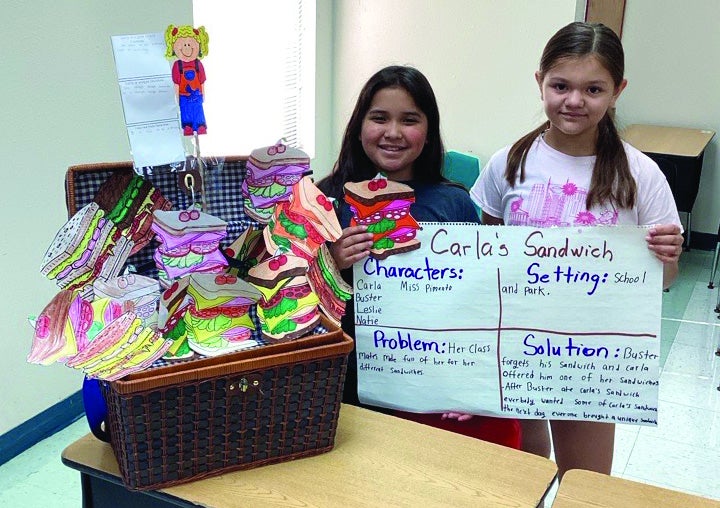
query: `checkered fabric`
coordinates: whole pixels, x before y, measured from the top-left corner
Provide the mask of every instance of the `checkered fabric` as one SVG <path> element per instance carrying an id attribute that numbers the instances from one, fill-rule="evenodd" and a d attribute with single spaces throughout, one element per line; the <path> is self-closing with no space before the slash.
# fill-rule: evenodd
<path id="1" fill-rule="evenodd" d="M 228 162 L 220 161 L 208 162 L 205 171 L 206 212 L 225 220 L 228 224 L 226 237 L 220 244 L 224 248 L 234 241 L 250 224 L 260 227 L 258 223 L 244 214 L 240 188 L 245 176 L 245 160 Z M 192 205 L 191 198 L 178 184 L 178 173 L 167 170 L 157 170 L 144 176 L 172 203 L 175 210 L 183 210 Z M 79 172 L 74 175 L 75 208 L 78 209 L 92 201 L 98 189 L 109 177 L 113 171 L 98 171 L 96 172 Z M 148 246 L 129 258 L 128 262 L 132 271 L 157 278 L 157 270 L 152 258 L 157 242 L 151 242 Z M 201 200 L 199 194 L 196 199 Z"/>
<path id="2" fill-rule="evenodd" d="M 227 221 L 227 235 L 221 243 L 221 248 L 228 247 L 250 224 L 259 227 L 263 226 L 245 214 L 242 201 L 241 186 L 246 174 L 245 161 L 234 158 L 228 162 L 223 159 L 206 160 L 205 176 L 206 212 Z M 155 168 L 152 173 L 146 172 L 144 176 L 171 202 L 174 210 L 184 210 L 192 205 L 192 197 L 178 185 L 178 173 L 167 168 Z M 74 193 L 74 208 L 79 209 L 92 201 L 100 186 L 109 178 L 113 171 L 104 169 L 96 171 L 79 171 L 73 174 L 72 182 Z M 129 258 L 126 266 L 130 271 L 151 277 L 157 278 L 157 269 L 152 257 L 158 243 L 154 239 L 150 244 Z M 252 338 L 262 344 L 266 344 L 261 334 L 257 315 L 253 306 L 250 313 L 257 327 Z M 324 327 L 319 326 L 312 332 L 316 334 L 328 332 Z M 197 195 L 195 200 L 200 201 L 202 196 Z"/>

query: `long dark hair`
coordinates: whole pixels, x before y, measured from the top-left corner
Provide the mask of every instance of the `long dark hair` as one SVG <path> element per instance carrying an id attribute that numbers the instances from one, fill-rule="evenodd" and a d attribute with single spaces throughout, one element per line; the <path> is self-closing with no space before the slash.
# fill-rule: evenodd
<path id="1" fill-rule="evenodd" d="M 377 92 L 386 88 L 400 88 L 406 91 L 413 99 L 418 108 L 425 114 L 428 124 L 426 143 L 421 153 L 413 165 L 413 180 L 430 183 L 446 181 L 442 175 L 444 149 L 439 126 L 439 110 L 433 90 L 427 78 L 416 68 L 405 66 L 389 66 L 378 71 L 370 78 L 361 91 L 345 131 L 339 156 L 330 175 L 320 181 L 317 185 L 325 194 L 340 199 L 343 194 L 343 185 L 347 182 L 356 182 L 371 179 L 377 174 L 377 170 L 363 149 L 360 138 L 363 121 Z"/>
<path id="2" fill-rule="evenodd" d="M 541 80 L 561 59 L 572 57 L 594 56 L 603 67 L 610 73 L 616 89 L 620 86 L 624 78 L 624 52 L 619 38 L 612 30 L 601 24 L 574 22 L 560 29 L 548 42 L 541 56 L 539 74 Z M 598 135 L 596 143 L 596 159 L 586 201 L 586 208 L 591 208 L 592 204 L 613 203 L 622 208 L 632 208 L 635 203 L 637 191 L 636 183 L 630 171 L 627 156 L 609 110 L 598 124 Z M 504 178 L 514 187 L 519 168 L 521 182 L 525 180 L 525 163 L 528 152 L 536 139 L 550 126 L 549 120 L 517 141 L 510 149 Z"/>

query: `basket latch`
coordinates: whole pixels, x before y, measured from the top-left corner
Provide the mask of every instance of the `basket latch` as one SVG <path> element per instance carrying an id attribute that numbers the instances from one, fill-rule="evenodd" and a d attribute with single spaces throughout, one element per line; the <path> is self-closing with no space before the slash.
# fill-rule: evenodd
<path id="1" fill-rule="evenodd" d="M 229 391 L 237 393 L 258 393 L 262 394 L 261 385 L 261 376 L 258 374 L 249 374 L 235 381 L 233 381 L 229 386 Z"/>

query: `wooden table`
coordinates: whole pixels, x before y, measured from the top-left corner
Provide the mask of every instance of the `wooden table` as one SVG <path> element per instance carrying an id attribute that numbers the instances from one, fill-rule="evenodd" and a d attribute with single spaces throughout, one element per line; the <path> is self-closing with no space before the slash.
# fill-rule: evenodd
<path id="1" fill-rule="evenodd" d="M 157 491 L 131 492 L 121 486 L 118 467 L 110 446 L 88 435 L 68 446 L 62 454 L 63 463 L 82 472 L 84 507 L 143 507 L 167 506 L 248 507 L 287 506 L 324 507 L 448 506 L 455 507 L 535 507 L 540 503 L 556 476 L 556 465 L 547 459 L 349 405 L 343 405 L 340 413 L 335 448 L 330 452 L 316 456 L 218 476 Z"/>
<path id="2" fill-rule="evenodd" d="M 553 504 L 551 508 L 708 508 L 720 508 L 720 502 L 692 495 L 593 472 L 581 470 L 570 470 L 564 475 Z"/>
<path id="3" fill-rule="evenodd" d="M 694 158 L 701 155 L 715 134 L 713 130 L 707 130 L 635 124 L 627 127 L 622 133 L 623 138 L 629 143 L 643 152 Z"/>
<path id="4" fill-rule="evenodd" d="M 716 133 L 711 130 L 635 124 L 627 127 L 621 134 L 623 139 L 656 161 L 665 175 L 672 191 L 678 211 L 687 213 L 686 245 L 689 249 L 690 241 L 692 210 L 698 193 L 705 149 Z"/>

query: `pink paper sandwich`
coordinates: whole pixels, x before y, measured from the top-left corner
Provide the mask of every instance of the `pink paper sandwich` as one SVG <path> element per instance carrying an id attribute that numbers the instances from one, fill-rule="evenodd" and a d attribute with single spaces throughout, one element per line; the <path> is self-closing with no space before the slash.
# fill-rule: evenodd
<path id="1" fill-rule="evenodd" d="M 130 312 L 126 312 L 106 326 L 85 349 L 67 360 L 65 365 L 75 368 L 82 368 L 87 365 L 91 365 L 114 348 L 120 348 L 122 343 L 131 343 L 135 341 L 142 330 L 140 322 L 134 313 Z"/>
<path id="2" fill-rule="evenodd" d="M 75 292 L 61 289 L 46 306 L 39 315 L 35 323 L 35 330 L 31 350 L 27 358 L 28 363 L 49 365 L 66 356 L 77 354 L 77 345 L 73 342 L 69 342 L 65 334 L 66 321 L 73 301 L 77 296 Z"/>

